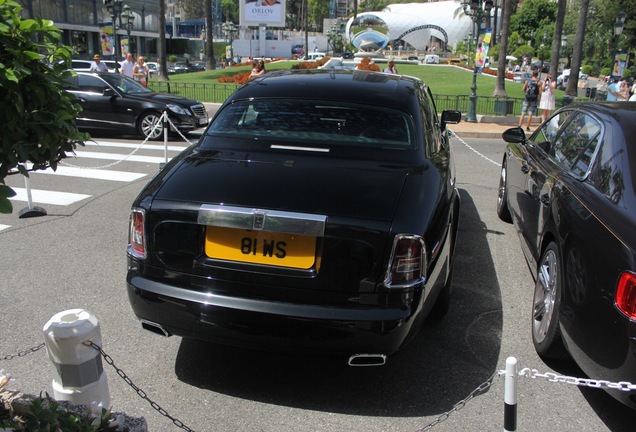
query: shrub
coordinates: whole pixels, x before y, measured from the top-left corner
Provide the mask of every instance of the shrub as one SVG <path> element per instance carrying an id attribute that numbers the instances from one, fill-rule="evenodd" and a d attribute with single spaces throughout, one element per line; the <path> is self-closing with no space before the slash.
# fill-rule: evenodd
<path id="1" fill-rule="evenodd" d="M 219 77 L 217 81 L 220 83 L 227 83 L 238 84 L 242 85 L 248 82 L 251 72 L 243 72 L 241 73 L 236 73 L 236 74 Z"/>
<path id="2" fill-rule="evenodd" d="M 21 6 L 12 0 L 0 0 L 0 72 L 0 121 L 3 131 L 0 141 L 0 213 L 12 213 L 13 207 L 8 198 L 15 195 L 14 191 L 5 184 L 5 178 L 17 171 L 28 176 L 27 163 L 33 163 L 31 170 L 40 170 L 50 167 L 55 170 L 60 160 L 90 138 L 87 134 L 80 133 L 76 126 L 76 117 L 81 111 L 80 105 L 76 104 L 72 95 L 64 90 L 64 80 L 74 75 L 69 69 L 72 49 L 61 45 L 62 32 L 54 26 L 52 21 L 39 19 L 24 19 L 20 17 Z"/>
<path id="3" fill-rule="evenodd" d="M 174 63 L 175 61 L 176 63 L 178 59 L 176 55 L 170 55 L 168 58 L 169 62 Z"/>
<path id="4" fill-rule="evenodd" d="M 593 67 L 590 65 L 584 65 L 582 68 L 582 73 L 589 75 L 592 75 Z"/>
<path id="5" fill-rule="evenodd" d="M 625 68 L 623 72 L 623 73 L 622 77 L 629 80 L 630 79 L 632 78 L 633 74 L 631 69 Z"/>
<path id="6" fill-rule="evenodd" d="M 380 72 L 381 70 L 379 66 L 373 63 L 372 62 L 371 58 L 368 57 L 364 57 L 357 67 L 357 70 L 362 70 L 375 71 Z"/>
<path id="7" fill-rule="evenodd" d="M 611 73 L 612 69 L 609 67 L 603 67 L 601 70 L 601 75 L 604 76 L 609 76 Z"/>

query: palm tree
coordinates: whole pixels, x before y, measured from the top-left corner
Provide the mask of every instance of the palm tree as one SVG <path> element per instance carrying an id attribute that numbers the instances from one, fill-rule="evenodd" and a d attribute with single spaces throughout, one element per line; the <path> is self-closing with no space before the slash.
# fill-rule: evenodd
<path id="1" fill-rule="evenodd" d="M 493 96 L 498 97 L 508 97 L 505 88 L 505 80 L 506 54 L 508 50 L 508 42 L 510 22 L 510 18 L 512 14 L 513 4 L 513 0 L 503 0 L 503 11 L 501 27 L 501 34 L 498 61 L 497 81 Z"/>
<path id="2" fill-rule="evenodd" d="M 582 62 L 582 53 L 585 30 L 589 5 L 589 0 L 581 0 L 576 34 L 575 35 L 573 54 L 571 64 L 571 71 L 568 83 L 566 91 L 566 95 L 572 97 L 576 97 L 579 77 L 579 72 Z"/>
<path id="3" fill-rule="evenodd" d="M 557 13 L 555 25 L 554 37 L 552 47 L 551 59 L 550 66 L 550 74 L 553 78 L 557 76 L 558 68 L 558 64 L 560 56 L 560 51 L 563 29 L 564 20 L 566 12 L 567 0 L 558 0 Z"/>

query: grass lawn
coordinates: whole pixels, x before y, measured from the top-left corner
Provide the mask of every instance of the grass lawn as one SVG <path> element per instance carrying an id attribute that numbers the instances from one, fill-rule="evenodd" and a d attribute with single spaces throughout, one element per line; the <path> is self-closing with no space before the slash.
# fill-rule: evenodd
<path id="1" fill-rule="evenodd" d="M 430 86 L 432 93 L 440 95 L 470 95 L 473 73 L 469 70 L 453 66 L 398 64 L 398 69 L 401 74 L 413 76 L 421 79 Z M 170 82 L 199 83 L 206 83 L 213 84 L 221 76 L 237 74 L 251 70 L 251 64 L 222 69 L 192 73 L 170 75 Z M 477 96 L 492 96 L 496 85 L 496 77 L 484 74 L 477 74 Z M 505 88 L 509 98 L 523 98 L 522 84 L 506 80 Z M 291 61 L 279 61 L 266 63 L 266 71 L 271 71 L 285 69 L 290 69 L 295 62 Z M 564 92 L 560 90 L 555 90 L 555 98 L 559 99 L 563 97 Z"/>

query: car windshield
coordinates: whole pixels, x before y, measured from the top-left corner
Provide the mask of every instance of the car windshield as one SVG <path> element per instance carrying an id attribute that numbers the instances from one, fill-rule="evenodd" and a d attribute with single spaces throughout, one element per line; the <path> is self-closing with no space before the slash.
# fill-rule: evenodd
<path id="1" fill-rule="evenodd" d="M 382 107 L 330 101 L 291 99 L 260 99 L 234 102 L 220 112 L 206 133 L 211 136 L 238 138 L 253 140 L 275 140 L 290 146 L 304 146 L 309 143 L 338 147 L 348 146 L 399 149 L 409 150 L 415 147 L 416 142 L 411 121 L 406 113 Z"/>
<path id="2" fill-rule="evenodd" d="M 138 82 L 123 75 L 117 74 L 104 74 L 100 77 L 106 81 L 106 82 L 119 91 L 126 94 L 136 94 L 151 93 L 152 91 Z"/>

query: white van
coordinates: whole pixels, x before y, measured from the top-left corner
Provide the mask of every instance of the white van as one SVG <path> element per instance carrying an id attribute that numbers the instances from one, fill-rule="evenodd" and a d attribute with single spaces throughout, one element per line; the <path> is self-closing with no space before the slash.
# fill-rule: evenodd
<path id="1" fill-rule="evenodd" d="M 325 53 L 321 52 L 310 52 L 306 57 L 305 61 L 309 61 L 313 62 L 321 59 L 325 57 L 326 55 Z"/>
<path id="2" fill-rule="evenodd" d="M 439 64 L 439 56 L 437 55 L 426 55 L 424 59 L 424 63 L 427 64 Z"/>

